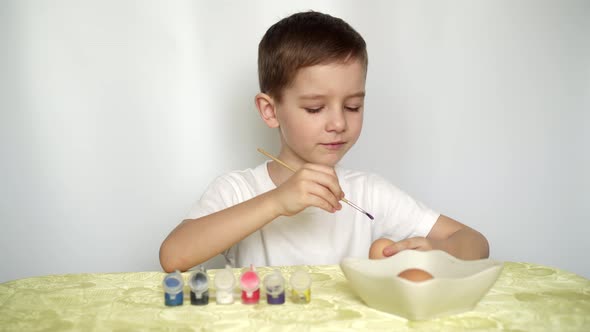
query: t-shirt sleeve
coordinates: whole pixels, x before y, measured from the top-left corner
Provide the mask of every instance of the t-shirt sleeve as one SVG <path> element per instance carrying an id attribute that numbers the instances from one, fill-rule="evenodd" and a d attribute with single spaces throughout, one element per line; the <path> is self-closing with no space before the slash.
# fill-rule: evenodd
<path id="1" fill-rule="evenodd" d="M 219 211 L 234 205 L 238 203 L 236 192 L 233 188 L 234 186 L 227 176 L 219 176 L 211 183 L 209 185 L 203 193 L 199 200 L 191 207 L 187 216 L 187 219 L 196 219 Z"/>
<path id="2" fill-rule="evenodd" d="M 373 232 L 373 240 L 381 237 L 385 237 L 397 241 L 413 237 L 426 237 L 436 222 L 440 214 L 426 206 L 421 202 L 416 200 L 406 193 L 379 176 L 373 175 L 371 186 L 373 194 L 374 211 L 380 211 L 374 225 Z"/>
<path id="3" fill-rule="evenodd" d="M 217 178 L 208 186 L 198 201 L 190 209 L 186 219 L 196 219 L 219 211 L 239 203 L 238 196 L 236 189 L 236 185 L 229 176 L 225 175 Z M 231 266 L 235 266 L 235 245 L 220 253 Z"/>

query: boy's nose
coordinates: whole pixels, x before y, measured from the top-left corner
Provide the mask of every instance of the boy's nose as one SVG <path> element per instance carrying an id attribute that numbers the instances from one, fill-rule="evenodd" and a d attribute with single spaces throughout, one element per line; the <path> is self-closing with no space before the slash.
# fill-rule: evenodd
<path id="1" fill-rule="evenodd" d="M 329 131 L 343 132 L 346 128 L 346 121 L 343 110 L 335 110 L 331 112 L 330 112 L 328 120 L 326 124 L 326 130 Z"/>

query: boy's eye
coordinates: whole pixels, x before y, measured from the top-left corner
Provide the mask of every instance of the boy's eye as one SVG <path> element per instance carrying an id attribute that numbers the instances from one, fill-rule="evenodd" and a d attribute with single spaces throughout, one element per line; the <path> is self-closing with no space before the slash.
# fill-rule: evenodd
<path id="1" fill-rule="evenodd" d="M 360 106 L 356 107 L 350 107 L 346 106 L 345 109 L 349 111 L 356 112 L 358 112 L 360 108 Z"/>
<path id="2" fill-rule="evenodd" d="M 317 108 L 303 108 L 309 113 L 317 113 L 323 108 L 321 107 Z"/>

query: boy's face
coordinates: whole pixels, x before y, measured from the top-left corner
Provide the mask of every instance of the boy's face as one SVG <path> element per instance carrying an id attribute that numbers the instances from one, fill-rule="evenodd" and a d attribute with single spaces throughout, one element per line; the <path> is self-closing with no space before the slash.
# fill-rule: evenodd
<path id="1" fill-rule="evenodd" d="M 298 165 L 308 162 L 334 166 L 356 142 L 360 135 L 363 121 L 366 70 L 360 61 L 351 60 L 345 63 L 335 63 L 311 66 L 300 69 L 291 85 L 283 91 L 281 103 L 276 105 L 276 116 L 279 125 L 282 145 L 280 158 L 289 164 Z"/>

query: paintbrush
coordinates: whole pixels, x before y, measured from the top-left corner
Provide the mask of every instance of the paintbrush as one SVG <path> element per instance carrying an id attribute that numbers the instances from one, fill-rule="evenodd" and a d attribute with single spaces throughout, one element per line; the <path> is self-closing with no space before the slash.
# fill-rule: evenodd
<path id="1" fill-rule="evenodd" d="M 260 148 L 257 148 L 257 151 L 265 155 L 278 163 L 293 172 L 297 171 L 279 159 L 264 150 Z M 365 215 L 372 220 L 374 220 L 374 217 L 369 213 L 350 201 L 345 198 L 342 198 L 341 200 Z"/>

